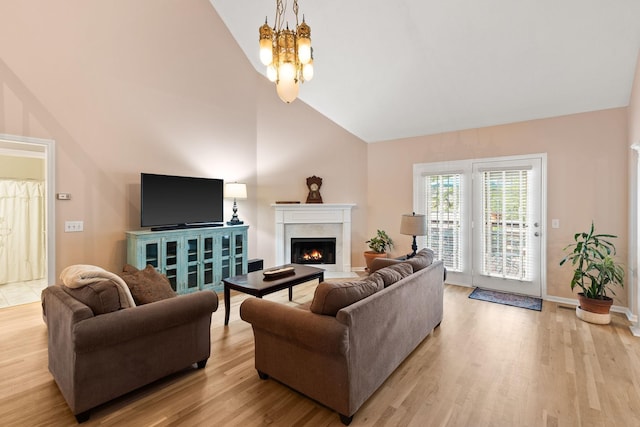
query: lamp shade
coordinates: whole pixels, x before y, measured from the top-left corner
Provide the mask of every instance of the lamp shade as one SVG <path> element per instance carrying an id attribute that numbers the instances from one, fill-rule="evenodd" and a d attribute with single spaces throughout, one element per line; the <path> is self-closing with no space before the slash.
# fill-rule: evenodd
<path id="1" fill-rule="evenodd" d="M 224 196 L 225 198 L 246 199 L 247 195 L 246 184 L 234 182 L 234 183 L 225 183 Z"/>
<path id="2" fill-rule="evenodd" d="M 418 236 L 422 236 L 427 234 L 427 227 L 426 216 L 421 214 L 403 214 L 401 221 L 400 233 L 404 235 Z"/>

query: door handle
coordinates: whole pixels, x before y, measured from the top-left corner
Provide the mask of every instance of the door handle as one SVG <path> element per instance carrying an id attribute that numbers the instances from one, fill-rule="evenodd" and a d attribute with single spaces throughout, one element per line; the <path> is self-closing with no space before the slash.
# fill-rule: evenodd
<path id="1" fill-rule="evenodd" d="M 538 237 L 540 234 L 539 232 L 534 232 L 534 236 Z"/>

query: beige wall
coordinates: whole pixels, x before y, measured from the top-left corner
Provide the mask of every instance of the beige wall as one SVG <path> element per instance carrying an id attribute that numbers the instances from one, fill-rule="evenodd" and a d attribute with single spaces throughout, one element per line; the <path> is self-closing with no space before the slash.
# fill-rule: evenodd
<path id="1" fill-rule="evenodd" d="M 0 53 L 0 133 L 54 139 L 56 144 L 56 192 L 72 193 L 71 201 L 56 201 L 56 271 L 74 263 L 93 263 L 109 269 L 120 269 L 126 260 L 124 230 L 139 228 L 139 172 L 215 177 L 248 183 L 249 200 L 239 201 L 239 216 L 249 227 L 249 256 L 271 259 L 274 246 L 271 202 L 283 198 L 303 199 L 305 177 L 315 173 L 325 179 L 322 192 L 327 202 L 352 201 L 359 205 L 354 232 L 360 236 L 365 227 L 366 171 L 366 145 L 299 101 L 287 106 L 279 101 L 272 86 L 253 69 L 207 0 L 148 0 L 98 2 L 18 0 L 0 3 Z M 84 233 L 63 233 L 63 225 L 66 220 L 84 220 Z M 231 218 L 231 201 L 225 203 L 225 218 Z M 258 170 L 266 174 L 259 183 Z"/>
<path id="2" fill-rule="evenodd" d="M 263 79 L 258 91 L 258 122 L 257 155 L 259 220 L 258 241 L 259 254 L 265 259 L 265 265 L 272 265 L 275 261 L 275 214 L 270 205 L 278 201 L 299 201 L 304 203 L 308 194 L 306 178 L 315 175 L 324 179 L 320 191 L 324 203 L 356 203 L 352 213 L 352 267 L 363 266 L 362 252 L 365 239 L 367 208 L 367 153 L 367 144 L 338 126 L 303 103 L 298 101 L 290 105 L 283 104 L 276 95 L 274 87 Z M 304 84 L 300 90 L 304 92 Z"/>
<path id="3" fill-rule="evenodd" d="M 397 243 L 395 250 L 396 254 L 407 252 L 410 245 L 410 237 L 399 235 L 400 214 L 412 211 L 412 164 L 433 162 L 539 153 L 547 153 L 548 165 L 547 221 L 550 226 L 552 217 L 560 220 L 560 229 L 547 229 L 547 288 L 549 296 L 572 297 L 568 284 L 571 276 L 570 268 L 559 268 L 558 263 L 562 256 L 562 248 L 572 241 L 573 233 L 585 230 L 594 219 L 598 231 L 619 235 L 617 245 L 621 259 L 626 261 L 627 251 L 628 186 L 627 169 L 628 146 L 627 141 L 627 110 L 622 108 L 477 129 L 371 144 L 368 155 L 369 197 L 368 228 L 370 235 L 378 228 L 386 229 Z M 615 304 L 626 306 L 628 298 L 620 291 Z"/>

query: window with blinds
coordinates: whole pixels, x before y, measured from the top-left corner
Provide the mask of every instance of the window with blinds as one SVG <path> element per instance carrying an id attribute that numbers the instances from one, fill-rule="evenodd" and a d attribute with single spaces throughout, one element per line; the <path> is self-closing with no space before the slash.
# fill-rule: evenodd
<path id="1" fill-rule="evenodd" d="M 531 214 L 528 207 L 528 201 L 530 189 L 531 169 L 518 169 L 516 170 L 482 170 L 482 266 L 484 275 L 526 281 L 531 280 L 531 274 L 532 266 L 531 253 L 528 249 L 529 230 Z"/>
<path id="2" fill-rule="evenodd" d="M 462 267 L 461 232 L 461 174 L 437 174 L 424 176 L 425 200 L 425 213 L 427 217 L 427 246 L 435 252 L 435 259 L 442 259 L 446 268 L 451 271 L 461 271 Z"/>

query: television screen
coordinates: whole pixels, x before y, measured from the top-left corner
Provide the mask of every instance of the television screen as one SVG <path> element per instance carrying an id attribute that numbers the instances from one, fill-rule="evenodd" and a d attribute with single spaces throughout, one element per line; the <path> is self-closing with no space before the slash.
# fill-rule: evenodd
<path id="1" fill-rule="evenodd" d="M 176 176 L 141 173 L 141 227 L 154 227 L 161 226 L 170 228 L 175 227 L 194 226 L 212 223 L 221 223 L 223 219 L 223 179 Z"/>

